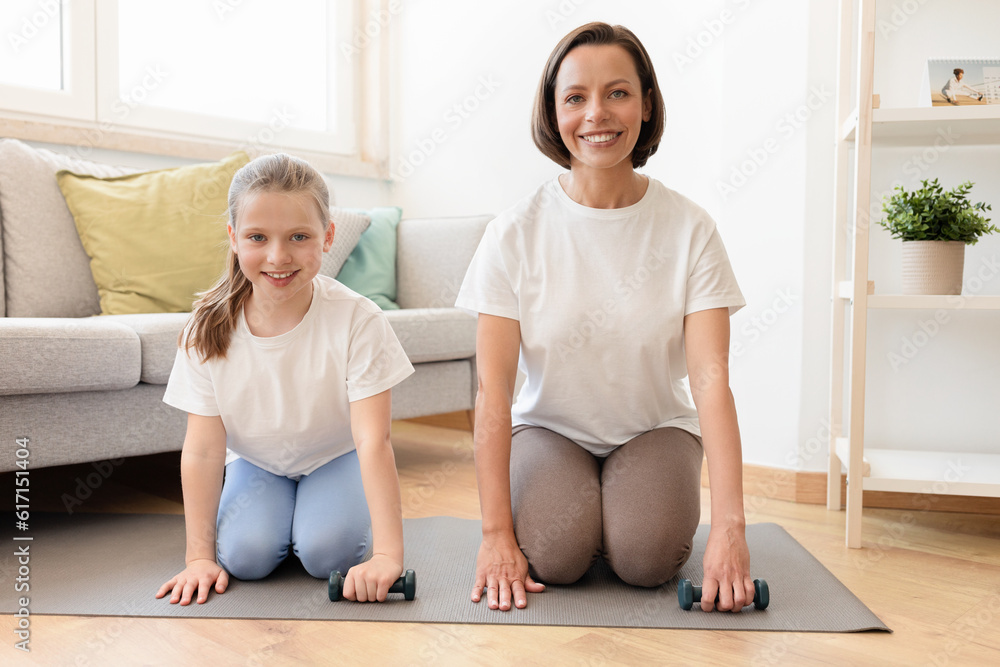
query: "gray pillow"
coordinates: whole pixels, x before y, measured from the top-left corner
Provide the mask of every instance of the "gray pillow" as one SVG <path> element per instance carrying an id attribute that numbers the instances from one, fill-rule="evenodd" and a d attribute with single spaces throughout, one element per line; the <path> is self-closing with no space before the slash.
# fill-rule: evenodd
<path id="1" fill-rule="evenodd" d="M 61 169 L 101 177 L 119 176 L 142 171 L 93 162 L 33 147 L 14 139 L 0 139 L 0 213 L 2 220 L 3 272 L 6 284 L 5 313 L 6 317 L 80 317 L 101 314 L 98 293 L 89 265 L 90 260 L 83 248 L 72 216 L 58 186 L 55 174 Z"/>
<path id="2" fill-rule="evenodd" d="M 320 273 L 331 278 L 336 278 L 347 259 L 358 243 L 361 236 L 371 223 L 371 216 L 350 212 L 342 209 L 332 208 L 331 213 L 335 227 L 334 241 L 330 251 L 324 253 Z"/>

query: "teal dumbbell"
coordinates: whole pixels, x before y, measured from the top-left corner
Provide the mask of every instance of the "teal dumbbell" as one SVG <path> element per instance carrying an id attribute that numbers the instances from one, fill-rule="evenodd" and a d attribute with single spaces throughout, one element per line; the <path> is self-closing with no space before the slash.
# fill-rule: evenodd
<path id="1" fill-rule="evenodd" d="M 404 574 L 390 587 L 389 593 L 403 593 L 405 600 L 410 601 L 415 600 L 416 580 L 414 570 L 406 570 Z M 344 579 L 343 575 L 338 571 L 333 571 L 329 577 L 328 592 L 330 601 L 338 601 L 342 599 L 342 594 Z"/>
<path id="2" fill-rule="evenodd" d="M 690 580 L 686 579 L 681 579 L 678 585 L 678 601 L 681 608 L 685 610 L 690 610 L 694 603 L 701 603 L 702 589 L 700 586 L 693 586 Z M 756 609 L 761 610 L 766 609 L 769 603 L 769 589 L 766 581 L 762 579 L 754 579 L 754 586 L 755 592 L 753 600 L 753 604 Z M 719 603 L 719 597 L 717 593 L 715 603 Z"/>

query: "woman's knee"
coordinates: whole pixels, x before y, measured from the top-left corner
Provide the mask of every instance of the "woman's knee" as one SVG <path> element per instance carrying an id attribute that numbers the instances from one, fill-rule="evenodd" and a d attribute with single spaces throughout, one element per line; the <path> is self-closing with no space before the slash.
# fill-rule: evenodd
<path id="1" fill-rule="evenodd" d="M 596 549 L 584 548 L 569 550 L 564 548 L 557 550 L 545 550 L 537 551 L 532 555 L 526 554 L 529 564 L 529 573 L 534 580 L 546 584 L 571 584 L 579 580 L 589 569 L 599 555 Z"/>
<path id="2" fill-rule="evenodd" d="M 617 540 L 605 536 L 605 558 L 612 569 L 620 579 L 631 585 L 646 587 L 659 586 L 673 578 L 687 561 L 692 553 L 693 537 L 676 536 L 669 540 L 662 540 L 655 544 L 639 539 Z"/>
<path id="3" fill-rule="evenodd" d="M 519 545 L 528 560 L 532 577 L 544 583 L 559 584 L 573 583 L 583 576 L 600 554 L 602 529 L 599 507 L 592 507 L 590 503 L 582 502 L 547 508 L 546 512 L 528 518 L 521 512 L 515 522 L 515 530 Z"/>

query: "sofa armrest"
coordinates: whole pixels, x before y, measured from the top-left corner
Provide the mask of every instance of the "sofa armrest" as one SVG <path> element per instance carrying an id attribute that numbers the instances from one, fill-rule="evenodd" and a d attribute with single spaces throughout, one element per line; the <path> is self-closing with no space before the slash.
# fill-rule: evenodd
<path id="1" fill-rule="evenodd" d="M 397 232 L 397 301 L 402 308 L 440 308 L 453 306 L 468 267 L 488 223 L 493 218 L 489 214 L 475 217 L 407 219 L 400 221 Z"/>

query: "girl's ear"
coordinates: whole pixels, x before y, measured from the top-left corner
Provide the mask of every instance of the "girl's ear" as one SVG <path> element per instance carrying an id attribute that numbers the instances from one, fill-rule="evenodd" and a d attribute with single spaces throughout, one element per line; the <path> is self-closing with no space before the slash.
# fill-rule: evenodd
<path id="1" fill-rule="evenodd" d="M 226 227 L 230 242 L 230 247 L 235 254 L 237 251 L 237 246 L 236 242 L 235 231 L 231 224 L 227 224 L 227 227 Z"/>
<path id="2" fill-rule="evenodd" d="M 329 221 L 329 225 L 326 231 L 323 244 L 323 252 L 328 252 L 332 246 L 333 241 L 335 236 L 335 225 L 332 219 Z"/>

